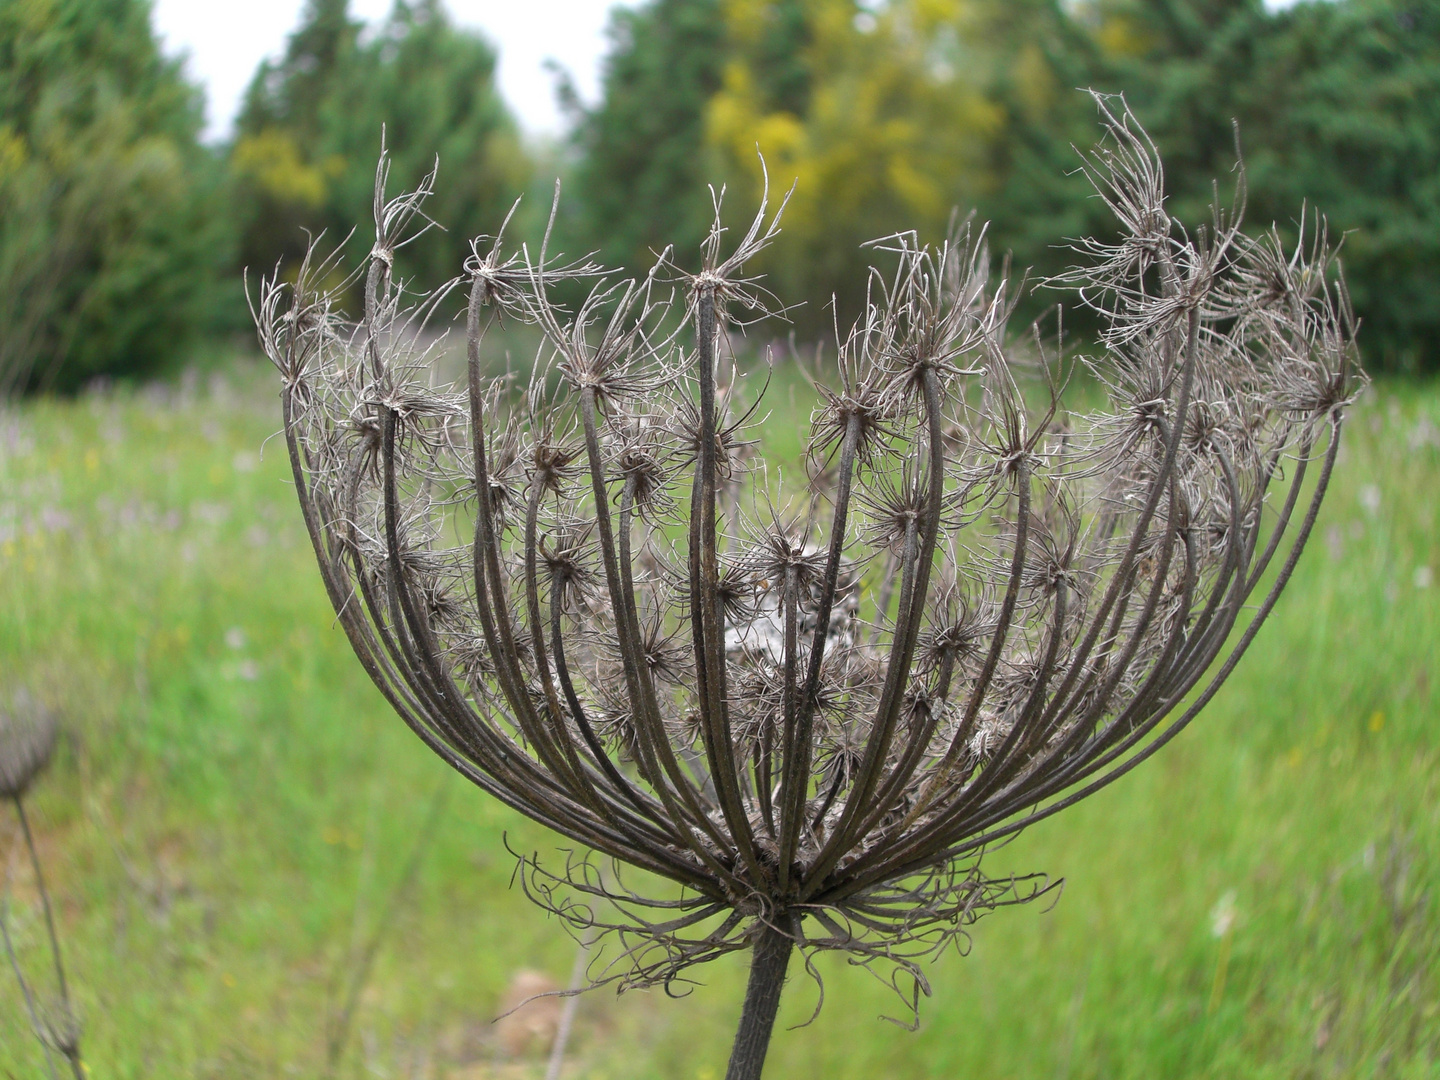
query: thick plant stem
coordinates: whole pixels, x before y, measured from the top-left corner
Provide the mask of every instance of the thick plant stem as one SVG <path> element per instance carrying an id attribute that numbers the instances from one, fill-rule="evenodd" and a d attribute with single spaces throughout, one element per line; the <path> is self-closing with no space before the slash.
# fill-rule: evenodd
<path id="1" fill-rule="evenodd" d="M 783 932 L 768 927 L 763 930 L 753 947 L 751 970 L 741 1017 L 725 1080 L 760 1080 L 794 942 Z"/>

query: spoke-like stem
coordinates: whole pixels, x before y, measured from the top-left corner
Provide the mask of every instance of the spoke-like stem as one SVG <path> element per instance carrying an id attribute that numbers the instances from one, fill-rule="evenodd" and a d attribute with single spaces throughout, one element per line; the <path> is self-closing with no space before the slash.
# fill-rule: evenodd
<path id="1" fill-rule="evenodd" d="M 643 774 L 676 822 L 685 822 L 684 836 L 691 851 L 722 878 L 730 876 L 694 832 L 696 827 L 717 844 L 721 842 L 718 831 L 700 804 L 699 797 L 678 763 L 665 733 L 648 730 L 642 655 L 636 626 L 632 623 L 617 553 L 596 422 L 598 406 L 594 389 L 587 386 L 582 394 L 582 417 L 603 565 L 630 704 L 637 721 L 639 756 Z M 676 786 L 673 792 L 666 782 L 667 778 Z"/>
<path id="2" fill-rule="evenodd" d="M 675 844 L 679 839 L 665 817 L 663 808 L 648 800 L 625 778 L 606 751 L 596 734 L 583 704 L 580 700 L 569 672 L 561 628 L 562 624 L 561 599 L 564 585 L 552 574 L 551 589 L 551 637 L 558 679 L 581 736 L 597 763 L 617 790 L 643 815 L 668 830 L 663 840 Z"/>
<path id="3" fill-rule="evenodd" d="M 846 539 L 846 530 L 853 483 L 853 476 L 862 420 L 858 413 L 852 412 L 847 419 L 838 468 L 837 488 L 829 549 L 814 631 L 811 638 L 809 664 L 803 689 L 799 702 L 792 749 L 787 749 L 781 792 L 781 834 L 779 856 L 779 879 L 782 894 L 789 889 L 791 866 L 804 822 L 812 756 L 812 741 L 822 669 Z"/>
<path id="4" fill-rule="evenodd" d="M 696 365 L 700 392 L 700 418 L 695 475 L 692 490 L 690 533 L 690 603 L 700 711 L 708 762 L 726 824 L 755 885 L 765 878 L 755 847 L 753 831 L 745 809 L 728 712 L 724 632 L 719 603 L 719 570 L 716 521 L 717 478 L 719 470 L 716 421 L 715 358 L 718 313 L 715 286 L 709 282 L 698 287 L 696 321 L 697 345 Z"/>
<path id="5" fill-rule="evenodd" d="M 1043 806 L 1033 812 L 1001 825 L 1005 815 L 999 812 L 991 820 L 974 821 L 971 836 L 946 848 L 908 861 L 889 864 L 876 877 L 902 875 L 915 872 L 940 860 L 960 858 L 1014 835 L 1034 823 L 1054 815 L 1114 782 L 1150 757 L 1182 731 L 1213 698 L 1243 656 L 1268 617 L 1298 563 L 1315 522 L 1334 467 L 1338 451 L 1341 420 L 1331 416 L 1331 439 L 1314 493 L 1295 540 L 1280 571 L 1260 607 L 1225 660 L 1196 699 L 1158 735 L 1129 757 L 1123 757 L 1153 731 L 1143 726 L 1099 761 L 1090 763 L 1085 775 L 1102 775 L 1060 799 Z M 818 898 L 830 902 L 865 884 L 856 880 L 832 895 L 825 894 Z M 1058 794 L 1067 784 L 1050 784 L 1034 796 L 1040 800 Z M 1190 693 L 1203 671 L 1176 689 L 1177 698 Z M 1103 770 L 1118 761 L 1114 768 Z"/>
<path id="6" fill-rule="evenodd" d="M 903 578 L 896 628 L 874 725 L 866 744 L 864 755 L 837 827 L 827 839 L 801 891 L 802 899 L 815 893 L 847 849 L 879 820 L 886 810 L 871 799 L 881 779 L 908 682 L 926 604 L 943 508 L 944 457 L 939 376 L 931 366 L 919 373 L 926 420 L 927 486 L 919 523 L 913 515 L 907 525 L 905 547 L 902 556 Z"/>
<path id="7" fill-rule="evenodd" d="M 567 726 L 547 654 L 545 627 L 542 617 L 539 598 L 537 524 L 539 506 L 543 491 L 539 482 L 532 482 L 526 508 L 524 561 L 526 606 L 532 646 L 554 740 L 562 752 L 564 761 L 583 799 L 608 821 L 614 820 L 581 761 Z"/>

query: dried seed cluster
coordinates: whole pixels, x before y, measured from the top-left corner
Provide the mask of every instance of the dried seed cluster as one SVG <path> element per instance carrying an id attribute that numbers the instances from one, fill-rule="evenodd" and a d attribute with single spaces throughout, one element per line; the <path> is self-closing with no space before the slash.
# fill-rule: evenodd
<path id="1" fill-rule="evenodd" d="M 26 690 L 18 690 L 11 694 L 9 700 L 0 704 L 0 797 L 15 799 L 23 797 L 36 777 L 50 761 L 56 743 L 57 725 L 54 713 L 32 699 Z"/>
<path id="2" fill-rule="evenodd" d="M 581 859 L 559 872 L 525 861 L 531 893 L 580 925 L 618 930 L 626 946 L 612 976 L 636 985 L 670 980 L 690 965 L 747 944 L 759 924 L 779 928 L 806 950 L 843 950 L 859 962 L 892 961 L 926 987 L 914 958 L 955 938 L 983 911 L 1037 896 L 1045 879 L 988 879 L 979 868 L 984 849 L 1123 774 L 1186 726 L 1233 668 L 1291 575 L 1334 465 L 1343 410 L 1360 383 L 1348 301 L 1323 230 L 1288 251 L 1277 233 L 1242 234 L 1236 212 L 1189 231 L 1166 212 L 1160 158 L 1124 107 L 1098 98 L 1108 135 L 1085 167 L 1118 220 L 1117 240 L 1078 242 L 1082 264 L 1056 281 L 1099 315 L 1103 333 L 1083 364 L 1106 391 L 1098 412 L 1027 409 L 1016 371 L 1045 353 L 1039 339 L 1019 352 L 1006 330 L 1014 285 L 991 274 L 981 231 L 965 227 L 934 248 L 905 233 L 879 242 L 869 301 L 818 394 L 803 495 L 772 481 L 747 434 L 758 414 L 720 358 L 729 334 L 766 313 L 766 295 L 744 268 L 779 229 L 765 204 L 727 258 L 717 217 L 699 273 L 685 274 L 664 254 L 647 278 L 613 283 L 596 265 L 478 240 L 462 277 L 424 295 L 391 280 L 391 262 L 432 184 L 387 202 L 384 159 L 377 176 L 375 248 L 365 268 L 365 314 L 351 322 L 337 308 L 333 262 L 312 254 L 293 281 L 266 280 L 256 313 L 262 345 L 283 376 L 284 423 L 302 509 L 336 613 L 363 665 L 401 717 L 442 758 L 496 798 L 585 845 L 684 887 L 660 899 L 628 891 Z M 433 387 L 422 327 L 442 295 L 468 285 L 468 387 Z M 496 319 L 536 325 L 545 341 L 527 394 L 481 369 L 480 340 Z M 555 301 L 556 286 L 582 278 L 595 284 L 573 314 Z"/>

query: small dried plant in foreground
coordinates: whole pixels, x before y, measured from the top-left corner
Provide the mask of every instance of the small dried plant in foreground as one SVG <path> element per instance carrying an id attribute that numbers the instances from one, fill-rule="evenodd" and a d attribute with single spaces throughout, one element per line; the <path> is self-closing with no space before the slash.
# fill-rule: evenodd
<path id="1" fill-rule="evenodd" d="M 766 295 L 744 268 L 779 230 L 765 204 L 729 254 L 718 222 L 694 274 L 662 257 L 644 280 L 612 281 L 595 265 L 479 239 L 461 277 L 425 294 L 392 279 L 392 256 L 416 225 L 431 185 L 387 201 L 382 157 L 361 318 L 349 322 L 337 307 L 334 263 L 312 253 L 291 284 L 266 280 L 256 310 L 261 343 L 283 377 L 283 418 L 300 504 L 337 617 L 366 670 L 401 717 L 438 756 L 496 798 L 593 850 L 674 884 L 643 889 L 578 857 L 562 870 L 522 860 L 527 890 L 587 935 L 610 930 L 623 947 L 596 979 L 667 986 L 695 963 L 752 948 L 751 975 L 728 1076 L 759 1077 L 791 952 L 841 951 L 914 996 L 926 988 L 919 959 L 965 937 L 980 914 L 1043 894 L 1047 879 L 986 876 L 984 851 L 1116 779 L 1165 744 L 1206 705 L 1249 645 L 1295 568 L 1335 463 L 1342 413 L 1359 383 L 1348 303 L 1323 230 L 1288 251 L 1275 231 L 1248 237 L 1230 213 L 1190 231 L 1166 212 L 1158 155 L 1122 104 L 1099 98 L 1107 133 L 1085 168 L 1118 220 L 1118 240 L 1076 243 L 1083 264 L 1055 281 L 1100 317 L 1098 348 L 1080 360 L 1105 388 L 1106 407 L 1092 413 L 1026 409 L 1007 323 L 1014 285 L 991 276 L 981 233 L 961 230 L 935 248 L 906 233 L 883 240 L 864 317 L 838 340 L 838 361 L 813 413 L 806 486 L 773 482 L 746 433 L 757 414 L 721 360 L 728 334 L 765 314 Z M 468 287 L 468 387 L 435 388 L 421 330 L 442 295 Z M 479 353 L 487 326 L 505 319 L 538 327 L 544 343 L 526 393 L 484 372 Z M 594 278 L 588 299 L 571 313 L 555 301 L 556 285 Z"/>
<path id="2" fill-rule="evenodd" d="M 48 1072 L 52 1079 L 56 1076 L 53 1052 L 59 1052 L 69 1064 L 76 1080 L 83 1080 L 85 1073 L 80 1051 L 80 1028 L 69 994 L 49 893 L 23 799 L 53 754 L 58 730 L 54 714 L 32 699 L 26 690 L 17 690 L 0 708 L 0 796 L 13 802 L 31 862 L 32 870 L 42 906 L 56 980 L 58 997 L 52 1008 L 39 998 L 23 974 L 10 934 L 8 919 L 8 897 L 0 900 L 0 932 L 9 962 L 23 996 L 34 1033 L 44 1049 Z"/>

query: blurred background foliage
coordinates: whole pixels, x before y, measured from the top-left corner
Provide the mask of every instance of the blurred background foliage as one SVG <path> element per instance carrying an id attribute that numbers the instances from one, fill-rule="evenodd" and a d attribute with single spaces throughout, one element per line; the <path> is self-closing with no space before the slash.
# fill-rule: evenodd
<path id="1" fill-rule="evenodd" d="M 309 233 L 339 243 L 366 218 L 382 126 L 395 162 L 393 184 L 415 184 L 439 156 L 441 177 L 430 210 L 443 225 L 406 250 L 400 273 L 434 284 L 457 272 L 471 237 L 496 230 L 517 195 L 533 190 L 515 230 L 532 238 L 542 225 L 554 172 L 567 180 L 559 230 L 568 250 L 600 249 L 608 262 L 639 271 L 669 242 L 683 263 L 694 262 L 712 214 L 709 184 L 727 185 L 726 220 L 748 217 L 767 165 L 773 197 L 795 185 L 784 236 L 761 267 L 788 303 L 802 341 L 827 333 L 831 295 L 845 320 L 863 296 L 867 240 L 910 227 L 929 240 L 943 235 L 957 208 L 991 222 L 991 249 L 1044 277 L 1068 261 L 1060 241 L 1103 226 L 1072 149 L 1094 141 L 1093 107 L 1078 86 L 1124 92 L 1167 158 L 1167 186 L 1182 216 L 1204 215 L 1218 179 L 1221 201 L 1233 198 L 1236 128 L 1248 170 L 1248 221 L 1296 234 L 1305 204 L 1328 215 L 1330 230 L 1346 232 L 1345 257 L 1372 370 L 1437 371 L 1440 355 L 1440 0 L 1320 0 L 1272 10 L 1260 0 L 654 0 L 613 13 L 600 101 L 585 106 L 562 75 L 556 80 L 574 123 L 557 146 L 525 140 L 496 88 L 494 46 L 451 21 L 440 0 L 398 0 L 382 24 L 364 28 L 342 0 L 309 0 L 282 56 L 258 69 L 229 142 L 202 145 L 200 95 L 156 46 L 146 0 L 9 0 L 0 7 L 0 374 L 7 389 L 72 388 L 97 375 L 140 375 L 195 358 L 196 343 L 247 326 L 238 280 L 300 255 Z M 1027 297 L 1024 315 L 1038 315 L 1049 300 L 1042 290 Z M 370 243 L 362 228 L 350 241 L 357 258 Z"/>
<path id="2" fill-rule="evenodd" d="M 69 389 L 102 372 L 149 372 L 189 344 L 195 331 L 207 324 L 233 267 L 218 197 L 222 179 L 219 163 L 196 141 L 203 119 L 199 92 L 183 80 L 178 62 L 162 56 L 152 35 L 147 5 L 136 0 L 21 0 L 0 4 L 0 392 L 49 385 Z"/>
<path id="3" fill-rule="evenodd" d="M 311 0 L 280 61 L 262 64 L 246 96 L 229 159 L 237 191 L 241 262 L 267 272 L 282 258 L 293 264 L 304 252 L 307 231 L 338 243 L 370 219 L 376 164 L 383 134 L 394 163 L 393 192 L 416 183 L 440 158 L 442 180 L 426 210 L 446 231 L 434 230 L 402 251 L 397 272 L 434 285 L 458 273 L 471 237 L 495 230 L 531 176 L 532 166 L 522 148 L 517 127 L 494 87 L 495 51 L 484 39 L 453 26 L 438 0 L 399 0 L 386 20 L 362 39 L 361 26 L 349 16 L 346 0 Z M 374 240 L 361 229 L 353 238 L 353 257 L 362 258 Z"/>
<path id="4" fill-rule="evenodd" d="M 1094 141 L 1094 110 L 1077 86 L 1125 93 L 1166 157 L 1168 186 L 1182 215 L 1204 214 L 1218 178 L 1222 200 L 1231 197 L 1237 121 L 1249 176 L 1249 222 L 1295 232 L 1305 200 L 1328 215 L 1332 231 L 1347 231 L 1346 266 L 1366 329 L 1361 340 L 1373 369 L 1435 370 L 1440 339 L 1440 201 L 1440 93 L 1440 5 L 1430 0 L 1331 0 L 1271 11 L 1257 0 L 1016 0 L 663 0 L 623 16 L 609 60 L 603 102 L 579 124 L 580 198 L 608 208 L 610 179 L 643 162 L 671 216 L 690 215 L 678 233 L 687 239 L 700 234 L 709 206 L 691 194 L 705 176 L 731 180 L 750 202 L 760 181 L 758 147 L 769 165 L 773 188 L 798 182 L 784 238 L 768 261 L 784 296 L 811 300 L 796 324 L 814 334 L 829 320 L 817 302 L 836 293 L 844 314 L 857 303 L 867 260 L 858 243 L 904 227 L 938 238 L 956 207 L 992 222 L 992 248 L 1042 275 L 1062 268 L 1068 256 L 1058 242 L 1104 226 L 1072 150 Z M 666 100 L 666 128 L 658 133 L 634 99 L 661 93 L 663 57 L 676 38 L 689 44 L 684 67 L 704 73 Z M 614 253 L 637 252 L 657 242 L 633 219 L 644 203 L 624 214 L 591 214 L 588 238 Z M 654 162 L 687 162 L 659 174 Z"/>

